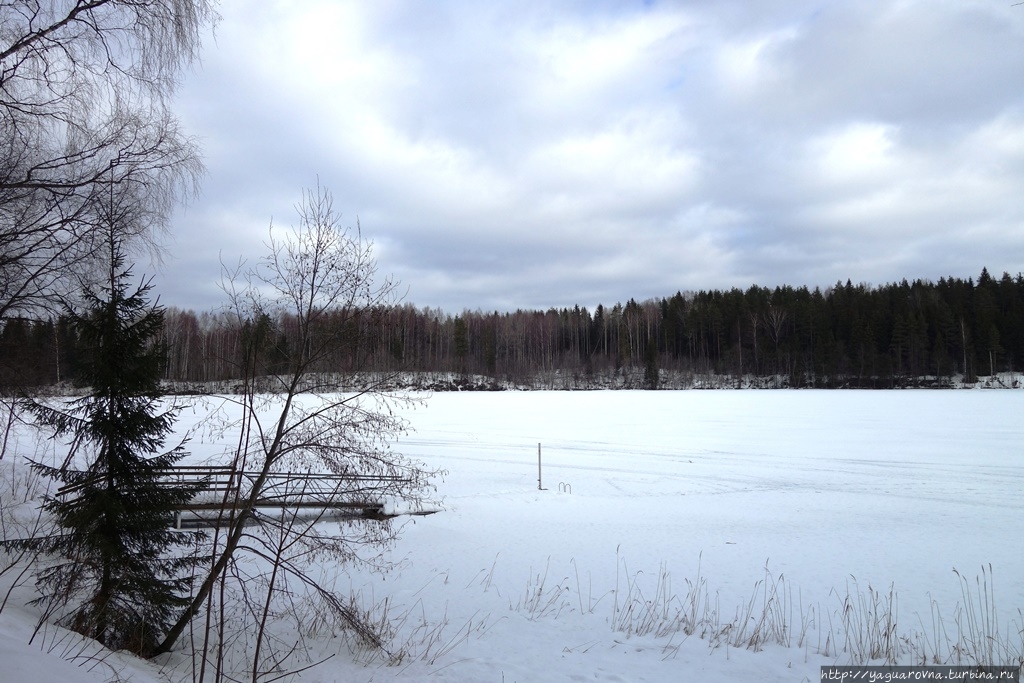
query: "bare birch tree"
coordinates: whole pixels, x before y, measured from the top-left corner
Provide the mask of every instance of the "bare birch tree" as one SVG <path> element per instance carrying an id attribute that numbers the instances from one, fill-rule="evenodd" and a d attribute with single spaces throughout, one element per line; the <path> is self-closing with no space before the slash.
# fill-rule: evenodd
<path id="1" fill-rule="evenodd" d="M 360 315 L 395 300 L 395 285 L 389 278 L 378 279 L 370 245 L 358 231 L 341 227 L 328 192 L 319 189 L 303 194 L 297 227 L 281 237 L 272 226 L 268 256 L 253 267 L 234 269 L 225 280 L 231 314 L 245 330 L 241 394 L 229 399 L 243 418 L 232 425 L 238 438 L 231 465 L 243 483 L 225 495 L 204 576 L 200 576 L 190 609 L 169 632 L 159 651 L 170 651 L 186 632 L 202 652 L 194 660 L 198 679 L 208 670 L 214 678 L 240 674 L 225 661 L 233 639 L 247 639 L 244 647 L 233 648 L 253 654 L 249 674 L 254 682 L 266 675 L 279 675 L 289 654 L 297 654 L 302 648 L 277 642 L 266 622 L 281 601 L 302 602 L 336 628 L 354 630 L 376 647 L 385 645 L 375 630 L 368 626 L 351 603 L 317 580 L 316 562 L 376 562 L 398 533 L 391 519 L 353 518 L 340 523 L 326 521 L 324 509 L 308 515 L 266 513 L 257 503 L 269 495 L 300 496 L 304 493 L 292 479 L 284 492 L 273 490 L 281 472 L 322 472 L 337 477 L 326 491 L 323 483 L 311 484 L 336 507 L 368 501 L 399 501 L 410 507 L 423 502 L 433 471 L 390 450 L 390 441 L 407 427 L 394 409 L 409 399 L 382 391 L 369 375 L 350 374 L 344 377 L 345 393 L 333 393 L 341 378 L 322 363 L 345 336 L 353 334 Z M 296 322 L 287 330 L 275 329 L 273 322 L 285 315 Z M 303 624 L 295 624 L 289 633 L 304 633 Z M 231 601 L 243 600 L 244 610 Z"/>
<path id="2" fill-rule="evenodd" d="M 102 247 L 103 207 L 131 196 L 137 208 L 132 236 L 149 239 L 167 224 L 174 202 L 194 191 L 202 168 L 196 143 L 182 132 L 168 105 L 181 73 L 198 55 L 201 35 L 216 19 L 215 0 L 0 0 L 0 320 L 12 314 L 52 307 L 61 294 L 80 289 L 74 279 Z"/>

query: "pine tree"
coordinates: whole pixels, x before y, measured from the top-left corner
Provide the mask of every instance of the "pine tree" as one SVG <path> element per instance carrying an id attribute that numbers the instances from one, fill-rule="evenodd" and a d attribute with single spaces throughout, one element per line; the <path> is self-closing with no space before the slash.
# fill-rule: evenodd
<path id="1" fill-rule="evenodd" d="M 161 453 L 179 411 L 161 405 L 162 351 L 154 343 L 162 324 L 164 309 L 148 302 L 149 281 L 131 288 L 131 269 L 125 266 L 121 243 L 111 234 L 108 281 L 97 291 L 86 287 L 84 312 L 69 311 L 69 318 L 80 339 L 81 362 L 77 379 L 90 390 L 83 398 L 56 406 L 34 401 L 25 404 L 40 425 L 78 445 L 63 467 L 32 463 L 38 471 L 64 484 L 61 490 L 43 502 L 59 528 L 58 534 L 19 542 L 52 558 L 37 574 L 41 602 L 68 627 L 113 649 L 127 649 L 145 657 L 188 602 L 192 557 L 182 549 L 195 543 L 195 535 L 172 530 L 173 509 L 196 494 L 198 486 L 168 486 L 161 479 L 164 471 L 185 455 L 182 444 Z M 78 461 L 86 466 L 77 470 L 70 464 Z"/>

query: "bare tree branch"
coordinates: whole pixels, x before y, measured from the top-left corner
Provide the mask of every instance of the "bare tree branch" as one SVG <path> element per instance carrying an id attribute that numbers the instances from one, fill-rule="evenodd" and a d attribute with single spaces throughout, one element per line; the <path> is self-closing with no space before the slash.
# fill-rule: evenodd
<path id="1" fill-rule="evenodd" d="M 262 662 L 283 662 L 267 638 L 266 620 L 273 594 L 293 579 L 307 586 L 326 608 L 377 648 L 384 643 L 344 602 L 310 577 L 308 569 L 316 559 L 325 556 L 342 563 L 359 560 L 363 550 L 379 551 L 394 541 L 397 532 L 390 520 L 361 520 L 330 531 L 319 516 L 301 520 L 294 516 L 278 520 L 256 513 L 257 502 L 271 493 L 275 473 L 313 470 L 340 475 L 333 498 L 423 501 L 435 472 L 390 450 L 391 441 L 407 427 L 394 408 L 409 401 L 405 396 L 382 393 L 371 383 L 349 394 L 319 393 L 315 376 L 346 330 L 337 323 L 339 311 L 344 319 L 393 301 L 395 285 L 389 278 L 377 278 L 371 247 L 359 231 L 342 227 L 327 190 L 306 191 L 298 208 L 299 224 L 289 231 L 271 230 L 267 256 L 251 268 L 225 269 L 230 278 L 224 285 L 232 315 L 243 331 L 243 392 L 237 400 L 243 414 L 233 466 L 237 472 L 256 472 L 223 509 L 221 522 L 227 525 L 189 607 L 156 652 L 170 651 L 191 621 L 216 596 L 243 556 L 268 569 L 239 590 L 250 591 L 257 583 L 267 586 L 261 600 L 249 593 L 245 598 L 257 637 L 253 681 Z M 275 329 L 268 312 L 287 314 L 296 322 L 286 331 Z M 258 393 L 266 375 L 274 375 L 277 394 L 269 398 Z M 279 346 L 270 349 L 278 334 L 284 335 Z"/>
<path id="2" fill-rule="evenodd" d="M 215 0 L 0 0 L 0 313 L 0 318 L 49 308 L 79 286 L 97 255 L 95 232 L 102 226 L 101 208 L 115 197 L 120 205 L 134 204 L 134 242 L 156 249 L 158 235 L 166 226 L 175 203 L 195 193 L 202 170 L 197 143 L 183 133 L 168 107 L 181 71 L 197 58 L 203 30 L 216 21 Z"/>

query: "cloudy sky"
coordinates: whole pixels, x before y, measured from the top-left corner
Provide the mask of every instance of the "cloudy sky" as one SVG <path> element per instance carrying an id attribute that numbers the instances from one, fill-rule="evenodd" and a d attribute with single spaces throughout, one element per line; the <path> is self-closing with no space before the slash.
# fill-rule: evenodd
<path id="1" fill-rule="evenodd" d="M 407 302 L 448 311 L 538 309 L 645 299 L 690 290 L 788 284 L 826 287 L 838 280 L 881 284 L 906 278 L 976 277 L 984 265 L 995 274 L 1024 272 L 1024 7 L 1011 0 L 719 0 L 708 2 L 401 0 L 223 0 L 216 36 L 205 41 L 202 63 L 184 81 L 175 108 L 188 132 L 201 139 L 208 171 L 200 198 L 176 215 L 158 288 L 163 303 L 204 310 L 220 304 L 220 262 L 262 256 L 269 224 L 292 225 L 301 191 L 318 183 L 330 190 L 346 224 L 360 223 L 382 270 L 400 281 Z"/>

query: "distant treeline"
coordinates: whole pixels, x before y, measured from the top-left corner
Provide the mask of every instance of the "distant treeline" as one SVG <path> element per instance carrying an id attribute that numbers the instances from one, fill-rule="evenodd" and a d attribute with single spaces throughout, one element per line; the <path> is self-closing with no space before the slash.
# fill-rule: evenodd
<path id="1" fill-rule="evenodd" d="M 668 298 L 597 307 L 592 311 L 580 307 L 508 313 L 465 311 L 457 315 L 411 305 L 334 311 L 318 333 L 326 351 L 315 370 L 325 372 L 439 372 L 492 377 L 499 382 L 527 383 L 541 375 L 575 376 L 583 386 L 589 376 L 642 369 L 646 384 L 654 388 L 663 372 L 741 376 L 784 376 L 791 386 L 842 386 L 881 387 L 913 385 L 922 378 L 974 377 L 1024 369 L 1024 275 L 993 277 L 984 269 L 978 279 L 902 282 L 876 287 L 841 282 L 824 290 L 789 286 L 678 293 Z M 225 313 L 183 311 L 167 309 L 161 339 L 166 355 L 166 379 L 198 383 L 237 379 L 248 360 L 258 373 L 276 374 L 309 349 L 294 348 L 294 319 L 268 313 L 244 321 Z M 6 320 L 0 335 L 0 382 L 7 386 L 42 385 L 73 379 L 78 342 L 66 320 Z"/>

